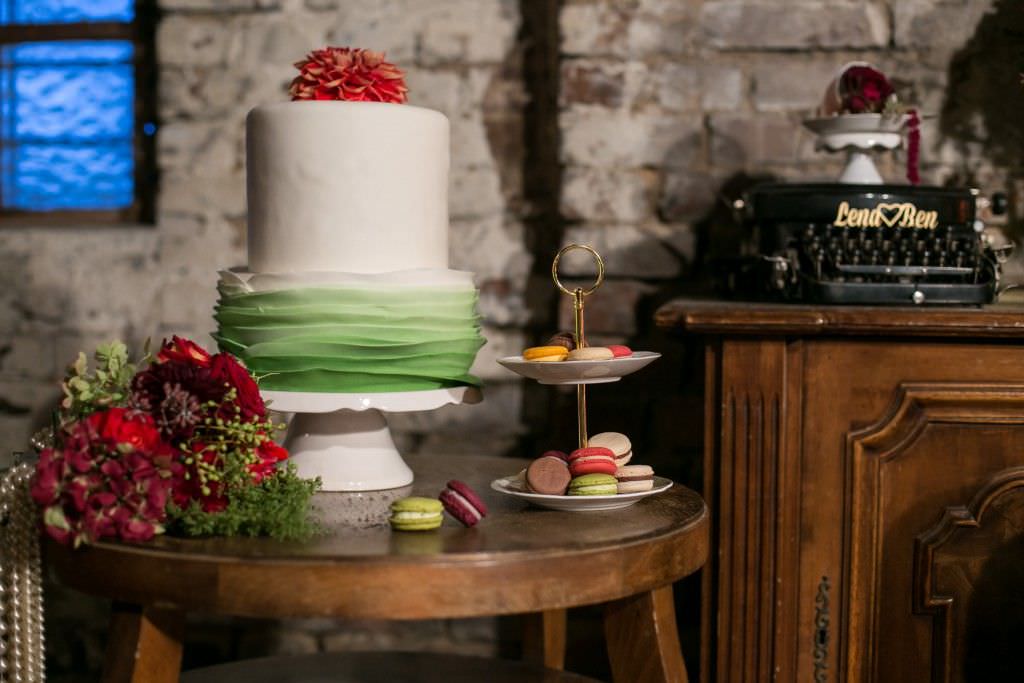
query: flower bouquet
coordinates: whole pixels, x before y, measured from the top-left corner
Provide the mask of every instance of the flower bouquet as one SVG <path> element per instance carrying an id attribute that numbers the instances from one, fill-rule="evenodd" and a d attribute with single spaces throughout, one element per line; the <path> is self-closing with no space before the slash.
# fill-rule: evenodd
<path id="1" fill-rule="evenodd" d="M 64 395 L 48 445 L 42 450 L 31 489 L 33 499 L 41 507 L 45 532 L 57 541 L 75 546 L 108 538 L 143 542 L 164 531 L 184 535 L 269 535 L 279 538 L 305 537 L 315 530 L 308 516 L 309 502 L 319 482 L 300 479 L 287 460 L 288 453 L 271 438 L 278 427 L 270 419 L 254 378 L 231 354 L 211 354 L 190 340 L 175 337 L 162 345 L 155 357 L 146 357 L 137 365 L 130 362 L 125 345 L 118 342 L 99 347 L 95 353 L 96 369 L 90 372 L 84 352 L 69 369 L 62 387 Z"/>

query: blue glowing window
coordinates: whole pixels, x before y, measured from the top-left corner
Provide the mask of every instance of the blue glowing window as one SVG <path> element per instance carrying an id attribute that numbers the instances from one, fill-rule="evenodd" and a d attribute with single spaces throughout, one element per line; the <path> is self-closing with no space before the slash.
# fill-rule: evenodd
<path id="1" fill-rule="evenodd" d="M 0 75 L 0 209 L 27 212 L 123 210 L 136 203 L 136 43 L 130 38 L 135 17 L 135 0 L 0 0 Z M 104 25 L 103 39 L 93 39 L 89 25 Z M 37 27 L 22 41 L 18 32 L 21 27 Z M 110 39 L 110 35 L 124 35 L 126 39 Z"/>
<path id="2" fill-rule="evenodd" d="M 134 18 L 134 0 L 0 0 L 0 24 L 46 24 L 91 22 L 131 22 Z"/>

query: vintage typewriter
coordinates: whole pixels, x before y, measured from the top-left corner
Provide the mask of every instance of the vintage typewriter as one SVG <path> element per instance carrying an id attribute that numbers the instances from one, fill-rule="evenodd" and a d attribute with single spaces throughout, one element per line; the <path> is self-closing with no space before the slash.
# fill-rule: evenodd
<path id="1" fill-rule="evenodd" d="M 740 268 L 732 273 L 734 288 L 764 298 L 842 304 L 907 304 L 980 305 L 991 302 L 996 294 L 1004 251 L 991 248 L 983 237 L 976 217 L 979 195 L 973 190 L 906 186 L 838 184 L 771 184 L 754 187 L 738 205 L 758 255 L 740 260 Z M 991 211 L 1000 212 L 998 197 Z"/>

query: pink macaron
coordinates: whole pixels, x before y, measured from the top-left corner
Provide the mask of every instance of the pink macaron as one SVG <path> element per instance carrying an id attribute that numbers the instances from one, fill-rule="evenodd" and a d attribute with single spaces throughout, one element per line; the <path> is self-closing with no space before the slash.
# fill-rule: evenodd
<path id="1" fill-rule="evenodd" d="M 466 527 L 471 527 L 478 523 L 488 512 L 486 505 L 466 483 L 452 479 L 438 497 L 447 512 Z"/>
<path id="2" fill-rule="evenodd" d="M 575 450 L 569 456 L 569 465 L 572 476 L 577 477 L 587 474 L 599 473 L 604 474 L 614 474 L 617 468 L 613 452 L 609 448 L 599 447 L 589 447 Z"/>
<path id="3" fill-rule="evenodd" d="M 614 358 L 619 358 L 632 356 L 633 352 L 628 346 L 622 345 L 609 345 L 605 347 L 612 351 Z"/>

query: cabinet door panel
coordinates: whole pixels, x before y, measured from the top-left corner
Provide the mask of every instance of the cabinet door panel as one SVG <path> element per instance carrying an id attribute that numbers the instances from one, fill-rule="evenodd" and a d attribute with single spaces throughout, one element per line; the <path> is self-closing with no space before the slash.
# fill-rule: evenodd
<path id="1" fill-rule="evenodd" d="M 909 582 L 913 538 L 940 520 L 946 505 L 966 503 L 986 477 L 1010 465 L 1024 465 L 1024 449 L 1002 444 L 1005 437 L 1020 443 L 1021 399 L 1024 389 L 1024 345 L 865 338 L 805 340 L 801 373 L 803 388 L 798 405 L 786 405 L 789 413 L 800 411 L 800 447 L 786 450 L 786 457 L 799 457 L 800 488 L 781 491 L 783 499 L 799 498 L 799 570 L 779 577 L 798 584 L 798 612 L 793 631 L 787 633 L 796 647 L 796 681 L 856 682 L 874 680 L 922 681 L 919 670 L 907 664 L 908 675 L 897 661 L 893 678 L 875 679 L 874 647 L 864 631 L 870 624 L 871 636 L 903 642 L 903 635 L 876 634 L 873 612 L 877 603 L 875 565 L 861 561 L 857 569 L 870 579 L 866 586 L 850 587 L 852 519 L 855 508 L 862 521 L 876 518 L 859 504 L 853 506 L 852 436 L 863 439 L 874 433 L 901 434 L 906 443 L 893 441 L 888 450 L 912 447 L 917 430 L 930 420 L 940 432 L 924 435 L 930 445 L 885 465 L 879 479 L 860 477 L 880 497 L 878 525 L 863 532 L 856 549 L 902 544 L 903 582 Z M 913 529 L 910 516 L 901 525 L 887 501 L 902 498 L 918 500 L 917 478 L 933 476 L 937 485 L 958 481 L 961 476 L 960 458 L 970 451 L 983 453 L 970 463 L 980 467 L 973 485 L 930 493 L 926 486 L 919 492 L 923 500 L 907 512 L 926 519 Z M 934 388 L 951 401 L 911 401 L 901 414 L 907 388 Z M 883 606 L 910 614 L 909 592 Z M 919 424 L 920 410 L 927 410 L 930 418 Z M 964 424 L 972 424 L 973 434 L 959 431 Z M 920 457 L 943 451 L 944 457 Z M 907 641 L 908 652 L 915 647 L 913 638 Z"/>
<path id="2" fill-rule="evenodd" d="M 843 573 L 845 612 L 842 647 L 847 681 L 900 682 L 931 679 L 934 672 L 933 621 L 931 615 L 916 613 L 913 605 L 915 540 L 934 526 L 949 506 L 966 506 L 995 473 L 1021 463 L 1024 452 L 1024 385 L 925 383 L 903 385 L 889 415 L 875 426 L 848 434 L 845 458 Z"/>
<path id="3" fill-rule="evenodd" d="M 1020 681 L 1021 639 L 1024 632 L 1024 473 L 1024 466 L 1002 471 L 990 479 L 968 506 L 948 506 L 939 524 L 917 538 L 915 545 L 914 583 L 914 612 L 933 618 L 931 658 L 932 683 L 958 683 Z"/>

